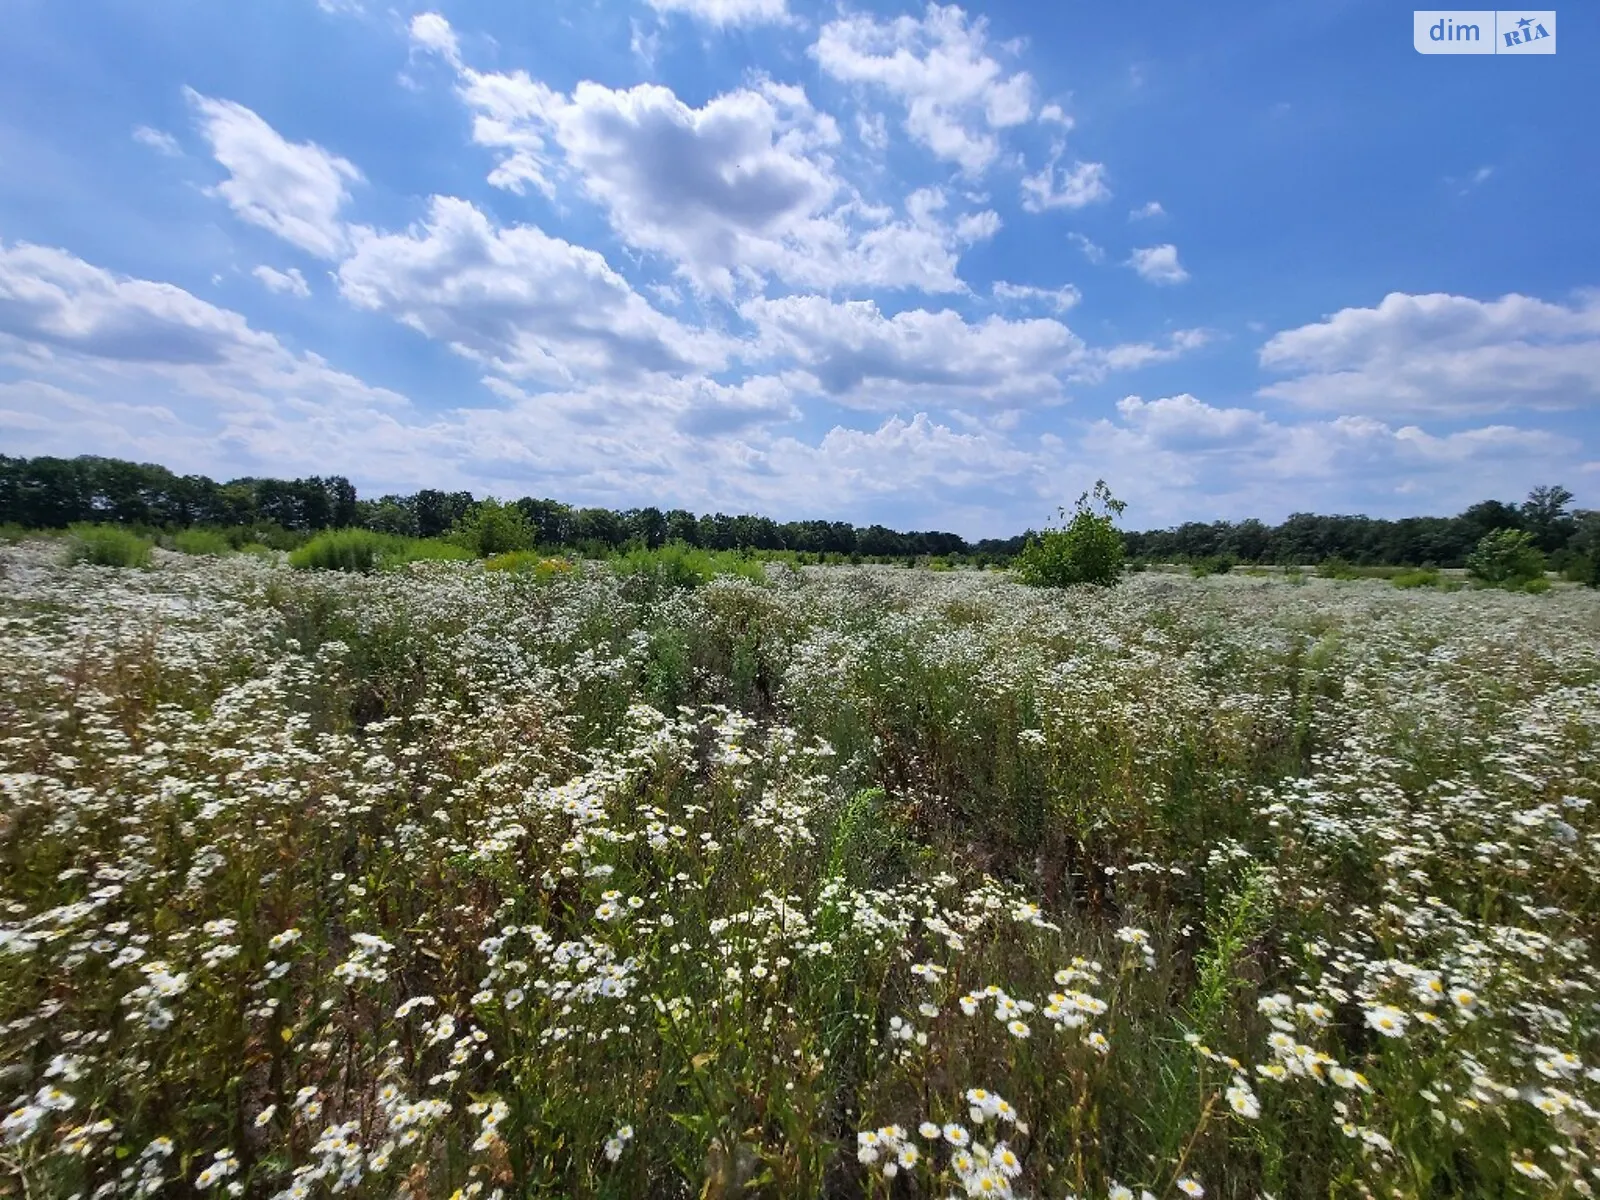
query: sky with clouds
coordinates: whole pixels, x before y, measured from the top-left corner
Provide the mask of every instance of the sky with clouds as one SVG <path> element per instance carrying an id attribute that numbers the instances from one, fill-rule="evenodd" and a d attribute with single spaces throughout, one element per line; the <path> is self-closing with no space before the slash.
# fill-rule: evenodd
<path id="1" fill-rule="evenodd" d="M 618 507 L 650 505 L 1005 535 L 1035 526 L 1103 475 L 1137 527 L 1293 512 L 1444 513 L 1555 481 L 1600 507 L 1600 156 L 1600 10 L 1561 9 L 1556 56 L 1418 56 L 1409 11 L 1379 0 L 918 5 L 887 0 L 428 0 L 10 1 L 0 55 L 0 453 L 116 455 L 217 476 L 347 474 L 366 495 L 432 486 Z"/>

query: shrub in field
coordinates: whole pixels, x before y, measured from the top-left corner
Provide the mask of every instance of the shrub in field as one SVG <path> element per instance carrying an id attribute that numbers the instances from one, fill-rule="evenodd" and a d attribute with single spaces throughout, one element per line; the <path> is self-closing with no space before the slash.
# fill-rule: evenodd
<path id="1" fill-rule="evenodd" d="M 1115 584 L 1120 577 L 1124 554 L 1124 543 L 1114 521 L 1125 510 L 1125 502 L 1113 498 L 1104 481 L 1100 479 L 1091 491 L 1080 495 L 1069 521 L 1065 508 L 1058 510 L 1065 527 L 1046 531 L 1030 539 L 1017 558 L 1015 566 L 1021 581 L 1034 586 L 1063 587 L 1081 584 L 1108 586 Z"/>
<path id="2" fill-rule="evenodd" d="M 537 532 L 519 507 L 490 498 L 478 503 L 473 510 L 457 521 L 449 536 L 450 541 L 471 551 L 474 556 L 484 558 L 533 548 L 538 540 Z"/>
<path id="3" fill-rule="evenodd" d="M 116 567 L 142 567 L 149 565 L 152 543 L 127 530 L 112 525 L 78 524 L 69 529 L 68 555 L 71 562 Z"/>
<path id="4" fill-rule="evenodd" d="M 532 550 L 520 550 L 494 556 L 484 562 L 485 569 L 490 571 L 532 574 L 540 583 L 571 574 L 576 568 L 572 562 L 564 558 L 548 556 Z"/>
<path id="5" fill-rule="evenodd" d="M 1473 579 L 1485 585 L 1518 588 L 1535 579 L 1543 577 L 1545 559 L 1534 543 L 1533 535 L 1523 530 L 1503 529 L 1491 532 L 1483 537 L 1467 560 L 1467 570 Z"/>
<path id="6" fill-rule="evenodd" d="M 732 551 L 712 551 L 678 542 L 670 542 L 654 550 L 636 546 L 612 557 L 608 563 L 619 576 L 637 581 L 654 595 L 678 588 L 695 588 L 719 575 L 732 574 L 760 583 L 766 580 L 765 565 L 758 559 L 748 558 Z"/>
<path id="7" fill-rule="evenodd" d="M 1394 586 L 1401 589 L 1430 588 L 1440 587 L 1442 577 L 1438 570 L 1430 568 L 1403 572 L 1392 577 L 1390 581 Z"/>
<path id="8" fill-rule="evenodd" d="M 1191 564 L 1191 574 L 1196 578 L 1202 578 L 1214 575 L 1226 574 L 1233 570 L 1236 564 L 1235 560 L 1231 556 L 1221 555 L 1204 557 Z"/>
<path id="9" fill-rule="evenodd" d="M 400 538 L 394 548 L 382 558 L 381 565 L 385 567 L 399 566 L 415 562 L 446 561 L 472 561 L 477 557 L 471 549 L 441 538 Z"/>
<path id="10" fill-rule="evenodd" d="M 296 569 L 334 570 L 350 572 L 368 572 L 378 569 L 386 557 L 397 550 L 401 538 L 360 529 L 326 530 L 289 554 L 289 564 Z"/>
<path id="11" fill-rule="evenodd" d="M 221 556 L 229 553 L 234 549 L 226 534 L 215 530 L 199 528 L 192 528 L 179 531 L 172 538 L 172 547 L 179 552 L 193 556 Z"/>

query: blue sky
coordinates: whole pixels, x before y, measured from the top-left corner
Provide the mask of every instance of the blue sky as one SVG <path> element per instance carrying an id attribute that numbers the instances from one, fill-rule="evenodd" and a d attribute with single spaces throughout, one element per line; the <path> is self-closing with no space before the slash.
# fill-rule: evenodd
<path id="1" fill-rule="evenodd" d="M 950 6 L 796 0 L 635 0 L 401 5 L 335 0 L 12 3 L 0 52 L 0 452 L 113 454 L 216 475 L 347 473 L 367 495 L 428 485 L 622 507 L 649 504 L 1003 535 L 1036 525 L 1102 475 L 1140 526 L 1293 512 L 1446 513 L 1553 481 L 1600 505 L 1600 169 L 1591 114 L 1600 109 L 1600 10 L 1561 9 L 1556 56 L 1418 56 L 1410 11 L 1374 0 Z"/>

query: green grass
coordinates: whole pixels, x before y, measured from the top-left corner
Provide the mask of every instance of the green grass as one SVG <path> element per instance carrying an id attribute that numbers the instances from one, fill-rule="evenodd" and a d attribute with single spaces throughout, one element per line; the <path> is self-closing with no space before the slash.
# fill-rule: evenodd
<path id="1" fill-rule="evenodd" d="M 149 565 L 153 543 L 117 526 L 98 524 L 75 524 L 69 528 L 68 557 L 70 562 L 115 567 L 144 567 Z"/>
<path id="2" fill-rule="evenodd" d="M 710 551 L 677 543 L 669 543 L 657 549 L 634 548 L 614 554 L 607 563 L 616 574 L 642 584 L 653 593 L 700 586 L 719 575 L 733 575 L 759 583 L 766 581 L 766 568 L 760 559 L 745 557 L 734 551 Z"/>
<path id="3" fill-rule="evenodd" d="M 198 528 L 181 530 L 172 537 L 172 545 L 175 550 L 185 554 L 195 556 L 216 557 L 231 553 L 234 548 L 227 536 L 220 531 Z"/>
<path id="4" fill-rule="evenodd" d="M 324 531 L 290 553 L 289 562 L 292 567 L 303 570 L 326 570 L 363 573 L 425 561 L 470 561 L 476 557 L 471 551 L 439 539 L 415 539 L 357 529 Z"/>

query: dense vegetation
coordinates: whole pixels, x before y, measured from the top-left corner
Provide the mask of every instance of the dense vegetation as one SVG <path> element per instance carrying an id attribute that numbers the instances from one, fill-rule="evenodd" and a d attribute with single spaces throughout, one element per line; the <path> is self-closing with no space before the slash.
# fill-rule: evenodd
<path id="1" fill-rule="evenodd" d="M 137 571 L 70 560 L 56 539 L 0 546 L 0 1076 L 0 1177 L 12 1195 L 125 1197 L 218 1190 L 253 1197 L 767 1196 L 1440 1197 L 1591 1195 L 1600 1147 L 1600 858 L 1600 607 L 1593 592 L 1405 589 L 1368 579 L 1132 574 L 1117 588 L 1029 589 L 998 573 L 817 566 L 791 572 L 687 547 L 618 564 L 552 562 L 515 550 L 481 562 L 420 561 L 369 573 L 293 570 L 280 554 L 160 553 Z"/>
<path id="2" fill-rule="evenodd" d="M 76 522 L 113 523 L 151 532 L 198 527 L 227 530 L 236 546 L 255 541 L 288 550 L 319 530 L 357 527 L 394 536 L 427 540 L 455 536 L 482 556 L 527 549 L 574 549 L 599 558 L 633 543 L 652 549 L 673 541 L 712 551 L 737 550 L 884 560 L 924 557 L 1006 563 L 1019 554 L 1035 532 L 969 542 L 950 532 L 908 532 L 822 520 L 779 522 L 761 516 L 694 513 L 648 507 L 619 511 L 524 497 L 507 506 L 475 499 L 470 493 L 428 490 L 361 500 L 347 478 L 315 477 L 294 480 L 242 479 L 222 484 L 202 476 L 177 476 L 162 467 L 102 458 L 0 458 L 0 526 L 58 530 Z M 1600 557 L 1600 512 L 1570 510 L 1571 492 L 1555 486 L 1536 489 L 1521 505 L 1486 500 L 1453 517 L 1422 517 L 1391 520 L 1298 513 L 1274 527 L 1259 521 L 1187 523 L 1174 529 L 1123 533 L 1124 556 L 1134 561 L 1304 565 L 1336 560 L 1359 566 L 1463 567 L 1485 535 L 1507 529 L 1525 531 L 1550 568 L 1583 582 L 1594 582 Z"/>

